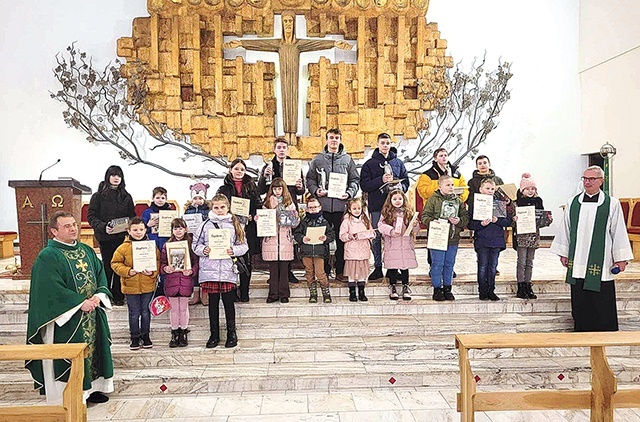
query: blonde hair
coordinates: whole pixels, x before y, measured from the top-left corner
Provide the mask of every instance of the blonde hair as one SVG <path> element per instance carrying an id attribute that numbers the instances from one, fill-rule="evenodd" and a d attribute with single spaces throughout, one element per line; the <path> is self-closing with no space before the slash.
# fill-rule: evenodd
<path id="1" fill-rule="evenodd" d="M 230 203 L 228 199 L 225 195 L 221 194 L 217 194 L 211 199 L 211 203 L 218 202 L 223 202 L 227 207 L 232 218 L 232 222 L 236 233 L 236 241 L 241 242 L 241 243 L 245 241 L 245 233 L 243 225 L 239 221 L 230 211 Z"/>
<path id="2" fill-rule="evenodd" d="M 442 175 L 444 176 L 440 176 L 437 181 L 438 183 L 438 187 L 441 187 L 443 183 L 447 180 L 453 180 L 453 177 L 449 175 Z"/>
<path id="3" fill-rule="evenodd" d="M 408 202 L 408 199 L 402 190 L 396 189 L 389 193 L 385 201 L 381 212 L 383 221 L 384 221 L 388 224 L 392 225 L 395 223 L 395 219 L 396 209 L 393 205 L 391 201 L 394 195 L 401 195 L 403 199 L 403 216 L 404 224 L 408 225 L 412 218 L 414 213 L 413 208 Z"/>

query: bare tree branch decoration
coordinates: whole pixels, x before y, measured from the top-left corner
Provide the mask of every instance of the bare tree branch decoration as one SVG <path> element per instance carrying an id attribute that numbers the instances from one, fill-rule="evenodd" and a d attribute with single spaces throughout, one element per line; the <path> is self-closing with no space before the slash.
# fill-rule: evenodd
<path id="1" fill-rule="evenodd" d="M 478 153 L 478 148 L 498 125 L 497 119 L 505 104 L 510 98 L 510 92 L 507 88 L 509 81 L 513 75 L 510 71 L 511 64 L 499 62 L 496 70 L 485 72 L 486 54 L 478 64 L 475 59 L 467 73 L 459 63 L 453 70 L 435 69 L 429 84 L 420 85 L 420 101 L 434 104 L 433 110 L 426 113 L 426 120 L 429 125 L 419 132 L 417 141 L 405 142 L 399 152 L 410 175 L 418 175 L 430 168 L 433 151 L 439 148 L 446 148 L 453 164 L 457 165 L 468 156 L 475 157 Z M 449 87 L 446 91 L 440 87 Z"/>
<path id="2" fill-rule="evenodd" d="M 66 54 L 56 54 L 57 65 L 53 73 L 61 88 L 50 97 L 65 104 L 66 108 L 63 112 L 64 119 L 67 124 L 87 134 L 87 139 L 90 143 L 111 145 L 118 150 L 121 158 L 132 165 L 141 164 L 150 166 L 174 176 L 196 179 L 223 178 L 230 163 L 223 157 L 213 156 L 204 151 L 197 145 L 190 143 L 188 137 L 178 131 L 169 129 L 166 124 L 154 121 L 149 110 L 145 106 L 145 101 L 148 91 L 146 80 L 147 71 L 142 63 L 133 63 L 133 71 L 126 79 L 121 72 L 121 62 L 117 59 L 101 70 L 96 70 L 86 53 L 78 50 L 74 44 L 66 48 Z M 200 174 L 182 172 L 149 159 L 147 154 L 162 148 L 169 148 L 175 151 L 176 157 L 184 163 L 193 158 L 223 168 L 216 171 L 208 170 Z M 257 169 L 247 168 L 247 172 L 257 176 Z"/>

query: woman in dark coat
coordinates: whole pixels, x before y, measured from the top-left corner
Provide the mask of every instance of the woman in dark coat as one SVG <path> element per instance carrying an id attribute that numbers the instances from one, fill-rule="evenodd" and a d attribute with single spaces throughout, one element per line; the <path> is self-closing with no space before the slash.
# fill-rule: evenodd
<path id="1" fill-rule="evenodd" d="M 230 163 L 229 172 L 225 177 L 222 186 L 218 189 L 217 194 L 223 194 L 231 201 L 232 196 L 249 199 L 250 203 L 249 219 L 245 226 L 246 235 L 249 247 L 249 251 L 243 257 L 245 262 L 249 270 L 248 273 L 240 273 L 239 298 L 241 302 L 249 302 L 249 286 L 251 274 L 251 256 L 260 253 L 260 241 L 257 235 L 256 223 L 253 219 L 257 209 L 261 208 L 260 202 L 260 197 L 257 186 L 254 180 L 250 175 L 246 174 L 246 164 L 242 159 L 238 158 Z"/>
<path id="2" fill-rule="evenodd" d="M 125 190 L 125 181 L 122 169 L 118 166 L 112 165 L 107 170 L 103 181 L 99 183 L 98 191 L 92 195 L 87 214 L 88 221 L 94 231 L 94 235 L 98 241 L 101 255 L 110 290 L 112 294 L 114 305 L 124 306 L 124 296 L 121 291 L 120 278 L 111 268 L 111 260 L 115 251 L 125 240 L 126 230 L 115 234 L 112 224 L 112 220 L 127 217 L 131 218 L 135 216 L 134 202 L 130 194 Z"/>

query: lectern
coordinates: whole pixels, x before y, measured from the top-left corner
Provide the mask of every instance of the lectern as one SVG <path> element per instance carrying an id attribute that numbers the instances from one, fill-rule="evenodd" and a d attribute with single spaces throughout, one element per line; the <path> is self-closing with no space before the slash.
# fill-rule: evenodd
<path id="1" fill-rule="evenodd" d="M 50 234 L 48 227 L 48 221 L 52 214 L 58 211 L 67 211 L 74 215 L 79 226 L 81 219 L 82 194 L 91 194 L 91 189 L 73 178 L 54 180 L 15 180 L 9 181 L 9 186 L 15 189 L 16 199 L 21 265 L 20 271 L 15 275 L 13 279 L 29 279 L 34 260 L 42 248 L 47 244 Z"/>

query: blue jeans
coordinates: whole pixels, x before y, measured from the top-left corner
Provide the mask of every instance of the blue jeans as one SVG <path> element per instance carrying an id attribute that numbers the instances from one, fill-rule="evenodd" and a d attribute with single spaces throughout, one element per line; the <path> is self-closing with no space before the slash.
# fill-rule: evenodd
<path id="1" fill-rule="evenodd" d="M 476 248 L 478 269 L 477 272 L 479 291 L 480 296 L 485 296 L 490 293 L 494 292 L 495 286 L 496 269 L 498 262 L 499 255 L 501 251 L 499 247 L 481 247 Z"/>
<path id="2" fill-rule="evenodd" d="M 454 245 L 449 245 L 446 251 L 431 249 L 429 250 L 432 260 L 430 271 L 432 284 L 434 288 L 441 288 L 444 286 L 450 286 L 452 283 L 453 275 L 453 271 L 458 249 L 458 244 L 452 244 Z"/>
<path id="3" fill-rule="evenodd" d="M 371 247 L 374 258 L 374 265 L 377 269 L 382 267 L 381 233 L 376 232 L 376 236 L 372 240 L 372 245 Z M 380 217 L 381 217 L 381 211 L 371 211 L 371 221 L 373 229 L 377 229 Z"/>
<path id="4" fill-rule="evenodd" d="M 138 337 L 145 334 L 149 334 L 150 330 L 150 320 L 151 316 L 150 314 L 149 305 L 153 297 L 153 292 L 138 294 L 125 294 L 127 302 L 129 319 L 129 326 L 131 337 Z"/>

